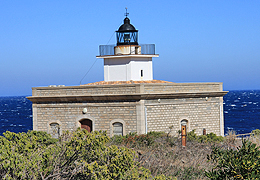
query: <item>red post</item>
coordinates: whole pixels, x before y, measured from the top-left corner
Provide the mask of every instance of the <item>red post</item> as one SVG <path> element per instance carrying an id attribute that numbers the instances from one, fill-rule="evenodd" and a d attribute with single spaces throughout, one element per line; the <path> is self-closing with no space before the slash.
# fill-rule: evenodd
<path id="1" fill-rule="evenodd" d="M 203 135 L 206 135 L 206 130 L 207 129 L 203 128 Z"/>
<path id="2" fill-rule="evenodd" d="M 186 130 L 186 125 L 182 125 L 181 128 L 181 137 L 182 143 L 182 147 L 186 147 L 186 139 L 187 135 Z"/>

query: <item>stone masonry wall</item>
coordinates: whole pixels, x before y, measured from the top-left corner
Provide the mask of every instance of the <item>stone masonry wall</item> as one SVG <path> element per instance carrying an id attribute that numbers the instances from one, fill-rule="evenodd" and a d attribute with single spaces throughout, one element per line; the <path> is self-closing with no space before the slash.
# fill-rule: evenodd
<path id="1" fill-rule="evenodd" d="M 222 91 L 222 83 L 166 83 L 164 84 L 145 84 L 144 87 L 144 92 L 147 93 L 151 93 L 174 92 L 199 92 L 218 91 Z"/>
<path id="2" fill-rule="evenodd" d="M 104 85 L 105 86 L 97 85 L 95 86 L 79 86 L 59 87 L 41 87 L 33 88 L 33 92 L 32 95 L 35 96 L 55 96 L 74 95 L 101 94 L 122 94 L 135 93 L 136 91 L 136 87 L 135 85 L 115 86 L 117 85 L 112 86 Z"/>
<path id="3" fill-rule="evenodd" d="M 94 129 L 92 130 L 98 130 L 107 131 L 108 136 L 110 133 L 110 122 L 113 120 L 123 120 L 125 123 L 125 133 L 127 134 L 131 132 L 136 132 L 136 108 L 135 103 L 131 104 L 127 103 L 105 103 L 107 104 L 99 103 L 100 104 L 94 103 L 76 103 L 72 104 L 62 103 L 58 104 L 52 103 L 54 104 L 37 104 L 33 105 L 36 112 L 34 112 L 34 121 L 35 130 L 44 131 L 49 132 L 49 123 L 59 123 L 62 131 L 67 130 L 72 131 L 80 127 L 79 120 L 86 118 L 92 120 Z M 87 113 L 85 114 L 82 113 L 83 108 L 87 108 Z"/>
<path id="4" fill-rule="evenodd" d="M 148 83 L 144 84 L 132 84 L 110 85 L 99 85 L 79 86 L 57 87 L 40 87 L 32 88 L 33 92 L 32 93 L 33 96 L 63 96 L 67 95 L 71 96 L 73 95 L 106 94 L 124 94 L 147 93 L 162 93 L 185 92 L 201 92 L 218 91 L 222 91 L 222 83 L 165 83 L 151 84 Z"/>
<path id="5" fill-rule="evenodd" d="M 217 98 L 211 98 L 207 101 L 205 101 L 205 98 L 194 98 L 190 99 L 165 100 L 164 103 L 162 99 L 160 103 L 147 102 L 146 106 L 147 110 L 147 131 L 162 131 L 169 132 L 169 127 L 173 126 L 171 133 L 173 135 L 177 135 L 177 131 L 181 129 L 181 120 L 188 120 L 187 131 L 195 130 L 195 132 L 200 136 L 203 132 L 203 128 L 206 128 L 207 133 L 213 132 L 218 135 L 221 135 L 220 128 L 222 128 L 220 124 L 220 105 L 221 99 Z"/>
<path id="6" fill-rule="evenodd" d="M 79 120 L 86 118 L 93 121 L 94 130 L 105 130 L 110 136 L 111 121 L 119 120 L 124 123 L 124 133 L 134 132 L 145 133 L 146 131 L 162 131 L 169 132 L 169 127 L 173 126 L 173 134 L 180 130 L 180 121 L 184 119 L 188 120 L 187 131 L 195 129 L 197 134 L 202 134 L 204 127 L 208 133 L 212 132 L 218 135 L 223 135 L 223 97 L 192 98 L 141 100 L 138 102 L 133 101 L 123 102 L 124 100 L 116 102 L 96 102 L 82 102 L 79 100 L 76 102 L 70 102 L 63 103 L 48 101 L 48 96 L 52 97 L 61 96 L 91 96 L 95 94 L 102 94 L 105 98 L 107 94 L 125 94 L 129 95 L 137 93 L 146 94 L 155 93 L 202 92 L 209 92 L 222 91 L 222 83 L 159 83 L 159 84 L 101 85 L 81 86 L 59 87 L 41 87 L 33 88 L 33 92 L 32 97 L 37 97 L 42 96 L 47 98 L 46 102 L 39 102 L 35 101 L 33 105 L 33 126 L 34 130 L 47 131 L 49 133 L 50 123 L 59 123 L 61 130 L 74 130 L 80 126 Z M 87 108 L 87 114 L 82 113 L 83 108 Z M 145 119 L 147 122 L 147 129 L 145 126 Z"/>

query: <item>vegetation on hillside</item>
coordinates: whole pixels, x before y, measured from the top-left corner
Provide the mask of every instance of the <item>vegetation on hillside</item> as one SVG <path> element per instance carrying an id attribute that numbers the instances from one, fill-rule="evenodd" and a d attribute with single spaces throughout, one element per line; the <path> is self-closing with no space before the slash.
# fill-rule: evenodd
<path id="1" fill-rule="evenodd" d="M 61 138 L 58 140 L 51 138 L 51 136 L 44 132 L 30 131 L 27 133 L 18 133 L 18 134 L 7 131 L 4 135 L 0 137 L 0 175 L 1 179 L 75 179 L 152 179 L 165 179 L 164 175 L 152 177 L 150 171 L 140 166 L 136 160 L 135 162 L 136 155 L 134 151 L 128 148 L 114 145 L 107 146 L 106 144 L 109 140 L 109 137 L 105 135 L 105 132 L 97 132 L 89 133 L 85 130 L 78 130 L 72 133 L 64 132 Z"/>
<path id="2" fill-rule="evenodd" d="M 210 155 L 207 156 L 208 160 L 212 160 L 215 164 L 211 171 L 207 171 L 206 170 L 205 175 L 211 179 L 259 179 L 260 177 L 260 153 L 259 149 L 256 145 L 249 141 L 243 140 L 242 142 L 242 146 L 237 148 L 236 150 L 230 149 L 228 150 L 222 149 L 218 147 L 213 147 L 212 151 Z"/>
<path id="3" fill-rule="evenodd" d="M 135 133 L 131 133 L 125 136 L 116 136 L 109 138 L 105 132 L 96 132 L 88 133 L 87 131 L 78 129 L 76 132 L 63 132 L 63 135 L 58 139 L 54 139 L 48 134 L 44 132 L 34 131 L 29 131 L 26 133 L 19 133 L 5 132 L 4 136 L 0 136 L 0 179 L 7 179 L 97 179 L 193 179 L 260 179 L 260 152 L 257 143 L 259 143 L 260 130 L 254 130 L 251 137 L 247 140 L 239 141 L 233 132 L 224 138 L 211 133 L 206 135 L 197 136 L 194 131 L 187 133 L 187 146 L 183 149 L 179 137 L 172 137 L 165 133 L 161 132 L 150 132 L 145 135 L 138 135 Z"/>
<path id="4" fill-rule="evenodd" d="M 153 176 L 164 174 L 167 178 L 169 176 L 173 176 L 179 179 L 205 179 L 204 173 L 205 169 L 209 170 L 212 163 L 208 162 L 207 158 L 207 154 L 211 153 L 211 145 L 215 143 L 223 142 L 223 137 L 217 136 L 214 134 L 212 134 L 197 136 L 194 131 L 190 131 L 192 132 L 187 133 L 187 147 L 183 148 L 180 141 L 179 137 L 172 137 L 167 134 L 163 132 L 150 132 L 145 135 L 138 135 L 135 133 L 131 133 L 125 136 L 115 136 L 111 138 L 110 143 L 120 146 L 127 147 L 133 149 L 138 153 L 138 157 L 137 161 L 144 167 L 150 170 Z"/>

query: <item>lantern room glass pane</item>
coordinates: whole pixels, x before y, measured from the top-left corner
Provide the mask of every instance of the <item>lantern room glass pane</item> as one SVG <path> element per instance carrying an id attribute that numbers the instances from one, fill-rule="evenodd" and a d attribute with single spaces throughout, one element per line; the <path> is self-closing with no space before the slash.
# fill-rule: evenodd
<path id="1" fill-rule="evenodd" d="M 124 43 L 129 43 L 131 41 L 130 34 L 124 34 Z"/>
<path id="2" fill-rule="evenodd" d="M 138 35 L 137 33 L 139 32 L 117 32 L 117 45 L 138 45 L 138 38 L 137 40 Z"/>

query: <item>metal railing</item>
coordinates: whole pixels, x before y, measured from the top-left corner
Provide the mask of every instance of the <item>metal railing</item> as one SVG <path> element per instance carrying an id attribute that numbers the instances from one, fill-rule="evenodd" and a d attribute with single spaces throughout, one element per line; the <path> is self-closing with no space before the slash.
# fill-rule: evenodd
<path id="1" fill-rule="evenodd" d="M 155 44 L 140 44 L 141 48 L 141 54 L 155 54 Z"/>
<path id="2" fill-rule="evenodd" d="M 100 56 L 109 55 L 114 55 L 114 49 L 115 45 L 100 45 L 99 48 L 99 52 Z"/>
<path id="3" fill-rule="evenodd" d="M 100 45 L 99 48 L 99 52 L 100 56 L 110 55 L 114 55 L 114 49 L 115 45 Z M 139 44 L 140 47 L 141 45 L 141 54 L 143 54 L 154 55 L 155 53 L 155 44 Z"/>

